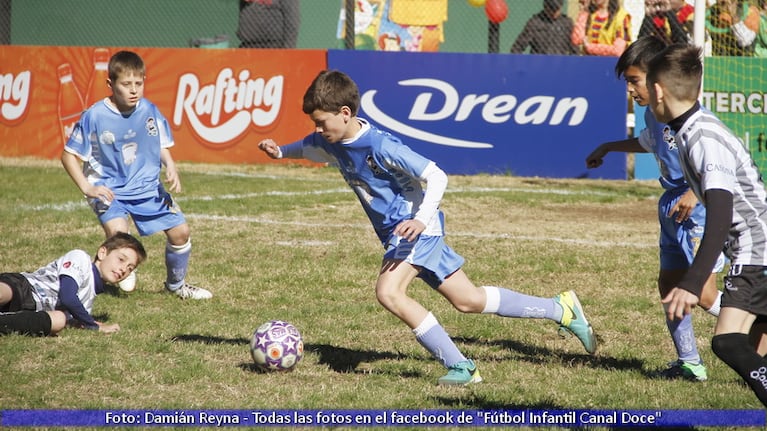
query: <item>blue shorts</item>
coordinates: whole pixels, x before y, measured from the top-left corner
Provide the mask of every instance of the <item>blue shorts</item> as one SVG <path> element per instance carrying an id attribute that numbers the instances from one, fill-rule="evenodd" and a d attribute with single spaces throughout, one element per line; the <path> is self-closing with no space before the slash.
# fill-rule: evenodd
<path id="1" fill-rule="evenodd" d="M 464 263 L 464 259 L 445 243 L 443 236 L 430 236 L 420 235 L 415 242 L 406 241 L 396 236 L 392 235 L 386 244 L 385 259 L 402 260 L 421 269 L 418 276 L 434 289 L 438 288 L 445 280 L 449 276 L 460 269 Z"/>
<path id="2" fill-rule="evenodd" d="M 158 196 L 144 199 L 132 200 L 120 200 L 116 199 L 108 205 L 98 198 L 89 199 L 89 204 L 102 224 L 116 218 L 132 218 L 139 234 L 143 237 L 178 226 L 186 222 L 185 218 L 180 208 L 164 188 L 160 187 Z"/>
<path id="3" fill-rule="evenodd" d="M 684 187 L 674 189 L 666 191 L 660 198 L 658 206 L 658 217 L 660 225 L 660 237 L 659 241 L 660 251 L 660 269 L 664 270 L 687 269 L 691 265 L 700 244 L 704 231 L 706 213 L 703 205 L 698 203 L 687 220 L 678 224 L 675 219 L 675 213 L 668 217 L 668 212 L 688 189 Z M 725 261 L 721 253 L 712 272 L 718 272 L 722 271 Z"/>

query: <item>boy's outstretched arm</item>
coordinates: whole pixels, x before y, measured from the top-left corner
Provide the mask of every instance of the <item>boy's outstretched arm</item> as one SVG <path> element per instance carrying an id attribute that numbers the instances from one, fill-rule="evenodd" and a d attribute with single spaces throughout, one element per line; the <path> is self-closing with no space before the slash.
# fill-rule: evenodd
<path id="1" fill-rule="evenodd" d="M 623 140 L 607 142 L 600 145 L 589 154 L 586 159 L 586 164 L 587 168 L 596 168 L 602 165 L 604 157 L 610 152 L 635 152 L 633 153 L 648 152 L 640 145 L 638 137 Z"/>

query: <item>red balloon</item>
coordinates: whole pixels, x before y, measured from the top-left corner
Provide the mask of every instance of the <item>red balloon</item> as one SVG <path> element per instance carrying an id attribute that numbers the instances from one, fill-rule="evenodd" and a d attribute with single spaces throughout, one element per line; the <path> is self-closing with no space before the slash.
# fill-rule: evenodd
<path id="1" fill-rule="evenodd" d="M 508 6 L 505 0 L 487 0 L 485 4 L 485 12 L 490 22 L 498 24 L 505 20 L 508 14 Z"/>

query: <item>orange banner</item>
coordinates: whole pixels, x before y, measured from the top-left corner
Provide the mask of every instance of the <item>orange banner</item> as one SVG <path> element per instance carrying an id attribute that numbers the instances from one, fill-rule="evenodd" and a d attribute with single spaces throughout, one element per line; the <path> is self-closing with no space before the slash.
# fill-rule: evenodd
<path id="1" fill-rule="evenodd" d="M 268 160 L 255 145 L 266 136 L 284 144 L 300 139 L 313 130 L 313 124 L 301 110 L 303 94 L 318 72 L 328 67 L 325 50 L 196 49 L 192 48 L 128 48 L 143 57 L 146 67 L 145 96 L 160 108 L 171 126 L 176 145 L 171 151 L 177 161 L 240 163 L 262 162 Z M 113 53 L 122 48 L 95 47 L 0 46 L 0 156 L 32 156 L 53 159 L 60 156 L 65 140 L 82 111 L 108 95 L 106 64 Z"/>

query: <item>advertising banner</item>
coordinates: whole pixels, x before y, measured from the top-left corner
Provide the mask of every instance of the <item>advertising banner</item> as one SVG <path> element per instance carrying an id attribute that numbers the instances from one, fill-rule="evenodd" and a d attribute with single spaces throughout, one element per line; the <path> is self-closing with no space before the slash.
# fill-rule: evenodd
<path id="1" fill-rule="evenodd" d="M 261 139 L 271 137 L 281 144 L 298 140 L 313 129 L 313 124 L 301 110 L 303 93 L 319 71 L 326 68 L 325 50 L 196 49 L 192 48 L 130 48 L 142 57 L 146 66 L 145 97 L 156 104 L 169 122 L 176 144 L 172 151 L 175 159 L 180 161 L 242 163 L 266 161 L 267 157 L 255 147 Z M 74 124 L 83 110 L 109 95 L 106 66 L 110 57 L 119 48 L 89 47 L 0 46 L 0 156 L 29 156 L 58 159 Z"/>
<path id="2" fill-rule="evenodd" d="M 750 149 L 752 157 L 762 173 L 767 172 L 767 114 L 767 67 L 767 60 L 759 58 L 719 57 L 707 57 L 704 61 L 704 90 L 700 102 L 718 116 L 745 144 Z"/>
<path id="3" fill-rule="evenodd" d="M 501 54 L 401 53 L 330 50 L 328 54 L 328 66 L 348 73 L 359 84 L 361 96 L 360 116 L 399 137 L 412 148 L 433 160 L 449 174 L 485 173 L 567 178 L 626 178 L 626 158 L 624 154 L 610 154 L 599 169 L 587 170 L 584 159 L 599 143 L 626 138 L 627 98 L 625 84 L 614 76 L 615 58 L 519 55 Z"/>

